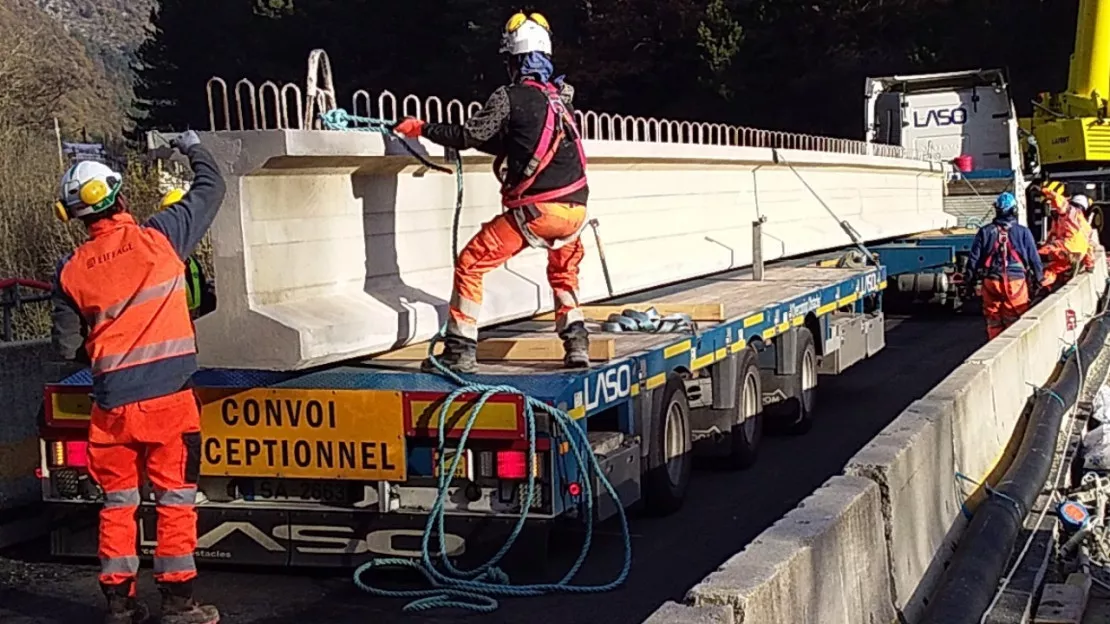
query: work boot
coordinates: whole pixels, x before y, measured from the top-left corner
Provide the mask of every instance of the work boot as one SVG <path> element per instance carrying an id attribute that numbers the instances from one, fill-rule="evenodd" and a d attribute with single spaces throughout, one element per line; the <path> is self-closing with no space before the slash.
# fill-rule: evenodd
<path id="1" fill-rule="evenodd" d="M 134 581 L 130 581 L 122 584 L 112 585 L 101 584 L 101 588 L 108 601 L 108 609 L 104 619 L 105 624 L 142 624 L 148 621 L 150 614 L 146 604 L 129 595 Z"/>
<path id="2" fill-rule="evenodd" d="M 192 597 L 192 580 L 182 583 L 165 583 L 160 585 L 160 590 L 162 594 L 162 611 L 161 624 L 217 624 L 220 620 L 219 612 L 214 606 L 198 604 Z"/>
<path id="3" fill-rule="evenodd" d="M 588 331 L 582 321 L 573 322 L 559 334 L 563 341 L 564 349 L 564 367 L 569 368 L 589 368 L 589 346 Z"/>
<path id="4" fill-rule="evenodd" d="M 444 339 L 444 352 L 436 358 L 443 366 L 456 373 L 475 373 L 478 369 L 476 358 L 476 341 L 448 334 Z M 430 360 L 425 360 L 422 364 L 422 369 L 426 372 L 438 372 L 438 370 Z"/>

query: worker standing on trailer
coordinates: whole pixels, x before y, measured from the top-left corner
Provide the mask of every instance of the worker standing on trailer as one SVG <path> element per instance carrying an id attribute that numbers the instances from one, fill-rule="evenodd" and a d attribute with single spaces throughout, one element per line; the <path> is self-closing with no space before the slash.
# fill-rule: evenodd
<path id="1" fill-rule="evenodd" d="M 481 110 L 464 124 L 427 123 L 414 117 L 400 120 L 394 132 L 409 138 L 423 136 L 443 146 L 458 149 L 474 148 L 495 155 L 494 172 L 501 182 L 503 213 L 488 221 L 460 253 L 456 263 L 444 352 L 439 360 L 456 372 L 476 372 L 476 351 L 484 275 L 530 246 L 548 249 L 547 277 L 555 295 L 556 329 L 563 341 L 566 367 L 587 367 L 589 362 L 588 335 L 578 300 L 579 265 L 584 255 L 579 234 L 587 223 L 587 198 L 586 161 L 571 105 L 574 90 L 553 73 L 550 25 L 542 15 L 517 13 L 506 23 L 500 52 L 505 55 L 511 83 L 495 90 Z"/>
<path id="2" fill-rule="evenodd" d="M 1043 192 L 1050 212 L 1050 223 L 1047 241 L 1038 251 L 1044 260 L 1045 276 L 1042 285 L 1049 289 L 1069 279 L 1080 267 L 1091 271 L 1094 267 L 1094 260 L 1091 248 L 1091 228 L 1082 208 L 1066 198 L 1061 192 L 1046 187 Z"/>
<path id="3" fill-rule="evenodd" d="M 188 306 L 191 318 L 195 320 L 215 310 L 216 304 L 216 297 L 214 285 L 206 276 L 202 266 L 194 255 L 190 255 L 185 261 L 185 271 L 184 275 Z M 173 188 L 162 197 L 159 209 L 164 210 L 170 206 L 176 204 L 184 198 L 186 191 L 180 188 Z"/>
<path id="4" fill-rule="evenodd" d="M 977 278 L 982 278 L 982 305 L 987 327 L 988 338 L 992 339 L 1018 320 L 1030 306 L 1030 277 L 1036 285 L 1042 280 L 1043 269 L 1032 232 L 1017 221 L 1017 202 L 1013 194 L 1008 192 L 1000 194 L 994 204 L 996 218 L 978 230 L 969 253 L 966 281 L 969 287 L 974 286 Z"/>
<path id="5" fill-rule="evenodd" d="M 74 165 L 63 176 L 55 209 L 62 222 L 78 217 L 88 229 L 89 239 L 58 264 L 53 300 L 53 342 L 62 358 L 90 364 L 93 377 L 93 402 L 89 432 L 88 464 L 90 475 L 105 494 L 99 529 L 100 584 L 108 602 L 107 624 L 127 624 L 146 620 L 148 608 L 135 598 L 139 564 L 137 515 L 144 472 L 151 482 L 157 506 L 157 543 L 154 553 L 154 575 L 162 595 L 163 624 L 213 624 L 219 621 L 218 609 L 193 600 L 197 535 L 195 503 L 200 464 L 200 406 L 190 383 L 197 366 L 195 338 L 187 304 L 183 262 L 208 230 L 224 197 L 225 187 L 213 156 L 200 145 L 197 133 L 190 131 L 176 137 L 171 144 L 187 156 L 195 173 L 195 182 L 182 200 L 139 225 L 129 213 L 122 194 L 123 177 L 101 163 L 86 161 Z"/>

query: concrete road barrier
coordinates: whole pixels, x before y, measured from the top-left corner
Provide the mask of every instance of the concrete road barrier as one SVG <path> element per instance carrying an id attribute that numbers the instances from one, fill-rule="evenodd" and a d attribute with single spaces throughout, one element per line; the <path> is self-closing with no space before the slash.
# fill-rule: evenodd
<path id="1" fill-rule="evenodd" d="M 849 624 L 893 621 L 894 615 L 891 599 L 882 518 L 881 495 L 877 484 L 863 477 L 838 477 L 831 479 L 754 541 L 691 590 L 687 597 L 694 606 L 729 606 L 738 622 Z"/>
<path id="2" fill-rule="evenodd" d="M 978 351 L 918 401 L 914 402 L 847 464 L 843 475 L 832 479 L 687 593 L 686 602 L 690 607 L 729 606 L 737 623 L 860 623 L 917 622 L 974 509 L 985 494 L 984 484 L 994 483 L 1004 471 L 1024 431 L 1024 412 L 1031 396 L 1050 379 L 1064 351 L 1077 340 L 1107 284 L 1107 267 L 1102 252 L 1095 272 L 1081 275 L 1033 308 L 1024 318 Z M 680 623 L 683 612 L 670 602 L 651 617 L 652 624 Z"/>

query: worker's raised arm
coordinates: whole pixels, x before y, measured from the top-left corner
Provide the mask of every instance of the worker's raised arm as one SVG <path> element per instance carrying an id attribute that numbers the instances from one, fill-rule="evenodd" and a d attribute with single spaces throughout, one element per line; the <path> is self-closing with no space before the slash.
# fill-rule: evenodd
<path id="1" fill-rule="evenodd" d="M 61 271 L 69 257 L 58 264 L 53 282 L 52 301 L 52 325 L 51 336 L 53 349 L 57 357 L 61 360 L 88 364 L 89 360 L 84 346 L 87 329 L 84 321 L 74 301 L 64 290 L 61 286 Z"/>
<path id="2" fill-rule="evenodd" d="M 209 151 L 201 145 L 195 132 L 189 131 L 174 139 L 174 146 L 187 156 L 194 173 L 194 179 L 188 192 L 181 201 L 149 218 L 145 224 L 163 233 L 169 240 L 182 260 L 190 256 L 211 225 L 224 198 L 226 187 L 215 160 Z"/>
<path id="3" fill-rule="evenodd" d="M 397 132 L 406 136 L 423 136 L 440 145 L 460 150 L 473 148 L 496 155 L 502 151 L 500 139 L 509 119 L 510 111 L 510 103 L 507 88 L 501 87 L 493 92 L 481 110 L 463 124 L 426 123 L 410 118 L 401 121 L 396 128 Z"/>

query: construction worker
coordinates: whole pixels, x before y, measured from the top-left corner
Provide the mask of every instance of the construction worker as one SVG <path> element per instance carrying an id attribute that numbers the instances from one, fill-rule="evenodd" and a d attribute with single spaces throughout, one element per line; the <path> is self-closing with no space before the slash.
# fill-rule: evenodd
<path id="1" fill-rule="evenodd" d="M 122 191 L 123 177 L 103 164 L 87 161 L 74 165 L 62 177 L 55 211 L 60 220 L 80 219 L 90 238 L 58 264 L 53 297 L 53 342 L 62 358 L 89 363 L 93 377 L 93 404 L 89 429 L 88 463 L 90 475 L 105 494 L 99 529 L 100 584 L 108 603 L 107 624 L 127 624 L 144 621 L 150 612 L 136 597 L 136 579 L 139 566 L 137 516 L 144 471 L 152 485 L 157 509 L 157 544 L 154 551 L 154 576 L 162 595 L 163 624 L 212 624 L 220 620 L 217 609 L 193 600 L 193 581 L 197 574 L 193 556 L 197 540 L 195 501 L 200 459 L 199 405 L 190 381 L 196 369 L 195 338 L 187 306 L 184 263 L 211 224 L 224 197 L 225 186 L 212 155 L 200 145 L 197 133 L 190 131 L 176 137 L 170 144 L 188 157 L 196 178 L 185 198 L 139 225 L 130 214 Z"/>
<path id="2" fill-rule="evenodd" d="M 1007 327 L 1016 322 L 1029 307 L 1030 297 L 1029 277 L 1038 285 L 1043 277 L 1043 269 L 1032 232 L 1017 222 L 1017 201 L 1012 193 L 1006 192 L 998 196 L 994 204 L 996 217 L 992 222 L 979 229 L 970 250 L 965 283 L 972 288 L 978 278 L 982 278 L 982 305 L 989 339 L 993 339 Z"/>
<path id="3" fill-rule="evenodd" d="M 1046 187 L 1043 191 L 1050 214 L 1050 224 L 1046 242 L 1038 251 L 1045 265 L 1044 278 L 1042 285 L 1047 288 L 1052 288 L 1067 280 L 1081 267 L 1091 271 L 1094 267 L 1094 260 L 1091 247 L 1091 228 L 1081 205 L 1077 205 L 1070 201 L 1058 190 Z"/>
<path id="4" fill-rule="evenodd" d="M 213 282 L 207 279 L 200 263 L 195 256 L 191 255 L 185 260 L 185 280 L 188 306 L 191 318 L 195 320 L 213 311 L 216 305 L 216 296 Z M 173 188 L 162 197 L 159 208 L 163 210 L 179 202 L 186 194 L 185 190 L 178 188 Z"/>
<path id="5" fill-rule="evenodd" d="M 503 213 L 488 221 L 460 253 L 456 263 L 444 352 L 439 361 L 457 372 L 476 372 L 476 346 L 484 276 L 530 246 L 548 249 L 547 279 L 554 292 L 557 332 L 563 340 L 566 367 L 588 367 L 588 335 L 578 300 L 579 265 L 584 255 L 579 235 L 587 222 L 586 161 L 571 105 L 574 90 L 553 73 L 550 27 L 543 15 L 517 13 L 505 24 L 500 51 L 505 55 L 511 83 L 494 91 L 482 109 L 464 124 L 427 123 L 415 118 L 403 118 L 393 130 L 401 136 L 413 138 L 422 136 L 438 144 L 457 149 L 475 148 L 496 156 L 494 170 L 501 183 Z"/>

